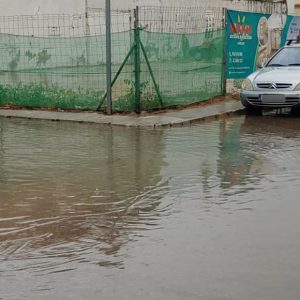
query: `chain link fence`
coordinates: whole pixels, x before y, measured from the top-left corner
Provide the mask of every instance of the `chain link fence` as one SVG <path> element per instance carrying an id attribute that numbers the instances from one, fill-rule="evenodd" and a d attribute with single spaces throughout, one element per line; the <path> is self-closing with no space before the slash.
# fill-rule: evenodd
<path id="1" fill-rule="evenodd" d="M 189 7 L 191 8 L 174 8 L 162 9 L 158 7 L 142 7 L 139 11 L 139 23 L 141 30 L 141 41 L 146 53 L 142 60 L 142 74 L 143 92 L 145 89 L 145 97 L 142 92 L 142 99 L 148 109 L 157 108 L 158 101 L 154 102 L 151 96 L 157 96 L 159 91 L 162 101 L 161 106 L 166 107 L 189 104 L 206 100 L 214 96 L 222 94 L 224 89 L 224 43 L 225 39 L 224 30 L 224 11 L 221 7 L 220 9 Z M 154 89 L 153 81 L 150 77 L 151 73 L 147 67 L 146 56 L 148 59 L 159 90 L 151 93 Z"/>
<path id="2" fill-rule="evenodd" d="M 106 62 L 105 55 L 105 14 L 100 12 L 96 14 L 71 16 L 63 15 L 22 16 L 6 17 L 0 17 L 0 104 L 5 104 L 29 107 L 47 108 L 95 110 L 103 97 L 105 86 L 105 66 Z M 123 57 L 130 47 L 130 32 L 129 13 L 122 13 L 114 12 L 112 16 L 113 22 L 113 58 L 115 68 L 122 61 Z"/>
<path id="3" fill-rule="evenodd" d="M 114 111 L 126 112 L 158 109 L 201 102 L 224 93 L 225 87 L 224 53 L 225 31 L 224 9 L 220 7 L 140 7 L 136 10 L 112 11 L 112 59 L 113 81 L 112 94 Z M 86 14 L 72 16 L 64 15 L 17 16 L 9 17 L 0 17 L 0 105 L 5 105 L 52 109 L 105 110 L 106 60 L 105 13 L 99 9 L 89 9 Z M 271 12 L 274 5 L 264 3 Z"/>

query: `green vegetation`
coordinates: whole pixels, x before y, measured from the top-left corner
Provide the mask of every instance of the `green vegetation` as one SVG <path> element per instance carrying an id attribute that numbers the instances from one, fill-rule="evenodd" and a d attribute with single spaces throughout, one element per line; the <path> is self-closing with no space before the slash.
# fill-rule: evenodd
<path id="1" fill-rule="evenodd" d="M 99 91 L 78 89 L 76 91 L 68 89 L 59 88 L 55 86 L 37 85 L 33 84 L 29 85 L 25 85 L 19 84 L 18 86 L 4 85 L 0 85 L 0 105 L 9 105 L 20 106 L 30 108 L 60 109 L 67 110 L 75 109 L 82 110 L 95 110 L 98 106 L 103 96 L 103 92 Z"/>
<path id="2" fill-rule="evenodd" d="M 135 110 L 135 82 L 132 80 L 124 80 L 124 82 L 128 87 L 128 93 L 123 96 L 119 97 L 117 100 L 113 101 L 113 109 L 116 111 L 123 111 L 130 112 Z M 142 82 L 140 87 L 141 95 L 141 106 L 142 110 L 148 111 L 156 109 L 161 107 L 158 97 L 155 90 L 151 85 L 149 81 Z"/>

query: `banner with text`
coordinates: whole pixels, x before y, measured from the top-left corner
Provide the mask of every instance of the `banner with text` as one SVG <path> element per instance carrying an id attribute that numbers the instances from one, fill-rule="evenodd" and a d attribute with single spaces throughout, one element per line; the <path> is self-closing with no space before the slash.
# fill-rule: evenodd
<path id="1" fill-rule="evenodd" d="M 291 23 L 291 19 L 289 16 L 278 14 L 268 14 L 252 13 L 228 10 L 227 13 L 227 26 L 226 30 L 227 34 L 227 67 L 226 71 L 227 75 L 227 79 L 241 79 L 245 78 L 253 72 L 264 63 L 284 44 L 288 34 L 288 28 Z"/>
<path id="2" fill-rule="evenodd" d="M 286 43 L 286 41 L 296 41 L 300 42 L 300 17 L 298 16 L 288 16 L 287 19 L 282 35 L 282 39 L 281 46 L 284 46 Z"/>

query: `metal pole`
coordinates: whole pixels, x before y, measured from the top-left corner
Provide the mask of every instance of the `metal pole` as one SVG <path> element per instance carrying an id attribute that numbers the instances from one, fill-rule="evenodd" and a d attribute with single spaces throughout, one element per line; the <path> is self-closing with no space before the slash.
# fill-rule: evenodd
<path id="1" fill-rule="evenodd" d="M 110 0 L 106 0 L 106 7 L 105 5 L 106 11 L 106 76 L 107 81 L 106 79 L 107 100 L 107 109 L 106 111 L 108 115 L 112 115 L 112 89 L 111 85 L 112 71 L 111 61 L 112 56 L 111 39 L 111 2 Z"/>
<path id="2" fill-rule="evenodd" d="M 90 37 L 90 29 L 88 17 L 89 13 L 88 12 L 88 0 L 85 0 L 85 37 L 86 55 L 86 59 L 87 65 L 90 65 L 90 45 L 89 41 Z"/>
<path id="3" fill-rule="evenodd" d="M 227 91 L 227 21 L 228 23 L 227 16 L 227 9 L 225 8 L 223 8 L 223 36 L 223 57 L 222 76 L 222 94 L 225 95 L 226 95 Z"/>
<path id="4" fill-rule="evenodd" d="M 144 46 L 142 42 L 140 40 L 140 44 L 142 51 L 143 54 L 151 77 L 154 85 L 155 90 L 157 94 L 157 96 L 162 107 L 163 107 L 163 102 L 159 88 L 159 87 L 156 81 L 151 65 L 147 56 L 147 54 Z"/>
<path id="5" fill-rule="evenodd" d="M 141 71 L 140 50 L 140 37 L 139 16 L 139 8 L 138 5 L 134 11 L 135 19 L 134 37 L 135 41 L 135 103 L 135 112 L 140 114 L 141 110 Z"/>
<path id="6" fill-rule="evenodd" d="M 113 87 L 121 73 L 124 67 L 128 61 L 132 54 L 135 50 L 135 44 L 130 50 L 127 55 L 120 67 L 113 79 L 111 83 L 111 88 Z M 107 93 L 105 93 L 103 97 L 103 100 L 99 105 L 97 109 L 98 110 L 100 110 L 102 105 L 106 99 L 107 95 Z"/>

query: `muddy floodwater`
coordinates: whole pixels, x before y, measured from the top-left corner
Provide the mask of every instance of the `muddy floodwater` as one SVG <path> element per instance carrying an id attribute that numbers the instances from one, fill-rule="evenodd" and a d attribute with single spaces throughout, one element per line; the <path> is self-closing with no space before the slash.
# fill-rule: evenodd
<path id="1" fill-rule="evenodd" d="M 38 300 L 94 299 L 113 300 L 188 300 L 192 299 L 225 300 L 299 300 L 300 291 L 300 118 L 275 116 L 259 117 L 239 117 L 199 124 L 191 127 L 150 130 L 146 129 L 114 128 L 82 124 L 63 123 L 22 120 L 0 119 L 0 299 L 17 300 L 23 299 Z"/>

